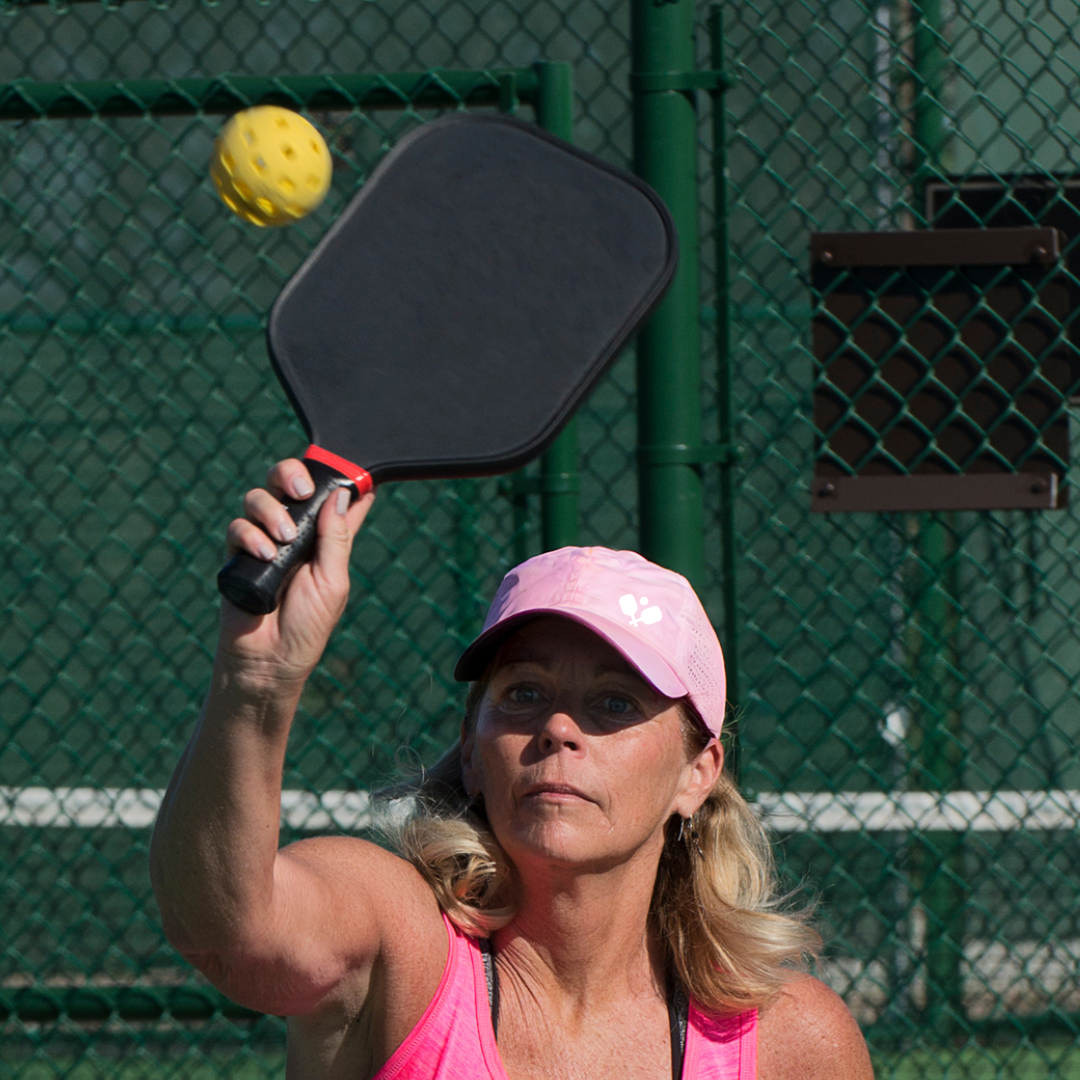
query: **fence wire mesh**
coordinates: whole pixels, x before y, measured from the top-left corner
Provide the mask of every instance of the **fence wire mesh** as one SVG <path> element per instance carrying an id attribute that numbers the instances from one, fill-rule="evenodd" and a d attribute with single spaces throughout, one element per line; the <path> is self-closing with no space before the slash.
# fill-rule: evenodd
<path id="1" fill-rule="evenodd" d="M 1042 513 L 811 514 L 808 484 L 826 433 L 815 426 L 813 391 L 827 381 L 806 328 L 827 298 L 815 294 L 809 258 L 810 234 L 831 231 L 1057 225 L 1077 168 L 1073 123 L 1078 58 L 1068 29 L 1078 14 L 1075 4 L 749 4 L 726 8 L 728 48 L 738 79 L 727 100 L 730 133 L 733 361 L 741 439 L 749 449 L 738 504 L 740 626 L 744 670 L 743 783 L 791 810 L 785 860 L 819 886 L 834 941 L 836 982 L 880 1049 L 878 1075 L 1065 1076 L 1077 1070 L 1077 756 L 1076 503 Z M 932 286 L 917 301 L 938 318 L 937 360 L 957 359 L 971 326 L 948 310 Z M 949 398 L 936 372 L 921 384 L 941 392 L 943 412 L 970 430 L 973 457 L 994 443 L 994 431 L 977 428 L 960 394 Z M 1037 376 L 1074 335 L 1072 304 L 1050 322 L 1046 352 L 1027 355 Z M 992 387 L 995 357 L 1019 342 L 1010 325 L 969 374 L 966 386 Z M 846 419 L 866 417 L 871 402 L 828 387 Z M 880 393 L 887 361 L 903 358 L 896 344 L 874 360 L 870 378 Z M 900 269 L 869 294 L 868 317 L 882 318 L 888 285 Z M 1068 374 L 1053 412 L 1067 427 L 1074 374 Z M 1069 287 L 1077 234 L 1070 232 L 1058 274 Z M 898 424 L 918 427 L 910 402 L 892 402 Z M 866 344 L 854 330 L 841 336 L 838 350 Z M 906 1045 L 927 1050 L 893 1059 L 886 1048 Z"/>
<path id="2" fill-rule="evenodd" d="M 809 512 L 821 432 L 815 427 L 811 232 L 940 227 L 960 208 L 968 225 L 1039 225 L 1072 199 L 1080 51 L 1071 38 L 1076 2 L 940 4 L 763 1 L 725 8 L 729 193 L 731 351 L 736 441 L 742 445 L 733 535 L 709 517 L 707 605 L 721 623 L 723 586 L 735 586 L 739 617 L 721 630 L 742 658 L 741 783 L 778 832 L 785 875 L 818 891 L 830 948 L 820 971 L 845 997 L 868 1033 L 879 1077 L 1066 1077 L 1080 1072 L 1080 802 L 1077 501 L 1050 512 L 820 515 Z M 0 127 L 0 423 L 7 559 L 2 577 L 0 807 L 4 865 L 0 1077 L 281 1076 L 282 1023 L 244 1014 L 211 993 L 163 942 L 144 866 L 155 801 L 192 726 L 209 670 L 221 528 L 268 462 L 300 448 L 302 436 L 266 364 L 261 321 L 278 288 L 384 152 L 404 133 L 442 111 L 404 94 L 392 109 L 373 99 L 308 115 L 327 135 L 336 159 L 332 194 L 316 215 L 285 231 L 258 231 L 231 218 L 215 199 L 205 169 L 220 117 L 207 115 L 9 120 Z M 576 142 L 621 166 L 631 161 L 630 8 L 613 0 L 465 4 L 415 0 L 33 5 L 7 0 L 0 24 L 0 83 L 362 74 L 523 69 L 541 59 L 574 64 Z M 506 484 L 485 480 L 386 489 L 354 558 L 354 593 L 344 625 L 308 689 L 287 764 L 286 838 L 315 829 L 363 829 L 367 791 L 392 771 L 399 746 L 427 760 L 454 735 L 461 697 L 448 672 L 516 547 Z M 595 394 L 580 420 L 582 541 L 621 546 L 637 542 L 634 359 L 625 357 Z M 700 101 L 704 328 L 715 327 L 714 153 L 707 101 Z M 708 430 L 716 431 L 717 356 L 710 341 L 703 358 Z M 722 543 L 737 545 L 736 581 L 721 581 Z M 708 507 L 718 506 L 717 468 L 707 465 Z M 1041 186 L 1042 200 L 1013 195 L 1022 184 Z M 1067 275 L 1077 234 L 1065 236 Z M 703 25 L 700 65 L 711 64 Z"/>

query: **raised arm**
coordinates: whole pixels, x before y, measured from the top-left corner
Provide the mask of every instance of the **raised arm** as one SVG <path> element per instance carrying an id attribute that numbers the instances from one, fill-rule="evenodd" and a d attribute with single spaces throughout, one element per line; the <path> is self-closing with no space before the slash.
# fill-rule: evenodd
<path id="1" fill-rule="evenodd" d="M 151 846 L 151 876 L 167 936 L 174 946 L 235 1001 L 270 1013 L 296 1015 L 313 1011 L 348 980 L 348 998 L 360 1006 L 366 997 L 371 966 L 384 944 L 386 924 L 392 917 L 396 933 L 417 919 L 422 933 L 444 936 L 433 897 L 411 866 L 373 845 L 351 838 L 311 839 L 278 852 L 282 770 L 290 726 L 303 688 L 343 610 L 348 592 L 348 561 L 352 542 L 374 499 L 370 494 L 349 508 L 347 491 L 329 499 L 320 514 L 315 558 L 295 574 L 276 613 L 252 617 L 224 603 L 211 687 L 196 729 L 172 777 L 158 817 Z M 268 557 L 268 535 L 288 541 L 288 518 L 276 495 L 283 490 L 302 498 L 310 481 L 301 462 L 288 460 L 271 471 L 269 490 L 252 491 L 244 502 L 247 517 L 229 525 L 230 548 Z"/>

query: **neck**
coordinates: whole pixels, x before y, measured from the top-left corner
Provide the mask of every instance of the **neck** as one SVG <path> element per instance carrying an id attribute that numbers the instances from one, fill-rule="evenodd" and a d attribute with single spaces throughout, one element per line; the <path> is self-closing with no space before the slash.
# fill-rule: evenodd
<path id="1" fill-rule="evenodd" d="M 666 996 L 662 948 L 647 920 L 660 852 L 643 851 L 627 863 L 599 871 L 518 865 L 520 907 L 512 922 L 494 936 L 501 969 L 529 984 L 531 994 L 566 996 L 583 1005 L 619 999 L 628 993 Z"/>

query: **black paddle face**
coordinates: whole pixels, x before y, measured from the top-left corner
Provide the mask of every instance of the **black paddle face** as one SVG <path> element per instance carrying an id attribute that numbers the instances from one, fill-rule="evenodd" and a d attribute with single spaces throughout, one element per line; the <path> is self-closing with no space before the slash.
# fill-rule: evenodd
<path id="1" fill-rule="evenodd" d="M 456 114 L 419 130 L 396 146 L 283 290 L 271 313 L 267 337 L 272 362 L 313 444 L 305 455 L 317 489 L 309 501 L 287 504 L 299 534 L 268 563 L 241 552 L 218 573 L 219 589 L 233 604 L 255 615 L 273 611 L 289 575 L 313 551 L 317 511 L 342 483 L 361 491 L 385 480 L 491 474 L 522 466 L 545 448 L 661 296 L 676 269 L 675 229 L 663 204 L 648 187 L 528 125 L 507 119 Z"/>
<path id="2" fill-rule="evenodd" d="M 543 450 L 658 300 L 675 270 L 675 231 L 663 203 L 644 185 L 528 125 L 507 119 L 456 114 L 416 131 L 389 155 L 278 297 L 267 332 L 272 361 L 313 443 L 367 470 L 375 481 L 500 473 L 524 464 Z"/>

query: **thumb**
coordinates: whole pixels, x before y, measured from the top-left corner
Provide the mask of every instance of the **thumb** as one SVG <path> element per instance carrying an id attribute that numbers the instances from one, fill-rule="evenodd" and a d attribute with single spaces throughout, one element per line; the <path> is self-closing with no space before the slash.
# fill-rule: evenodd
<path id="1" fill-rule="evenodd" d="M 348 583 L 348 564 L 354 534 L 348 516 L 353 489 L 349 487 L 340 487 L 329 495 L 320 511 L 317 523 L 317 539 L 312 568 L 316 574 L 335 584 Z"/>

